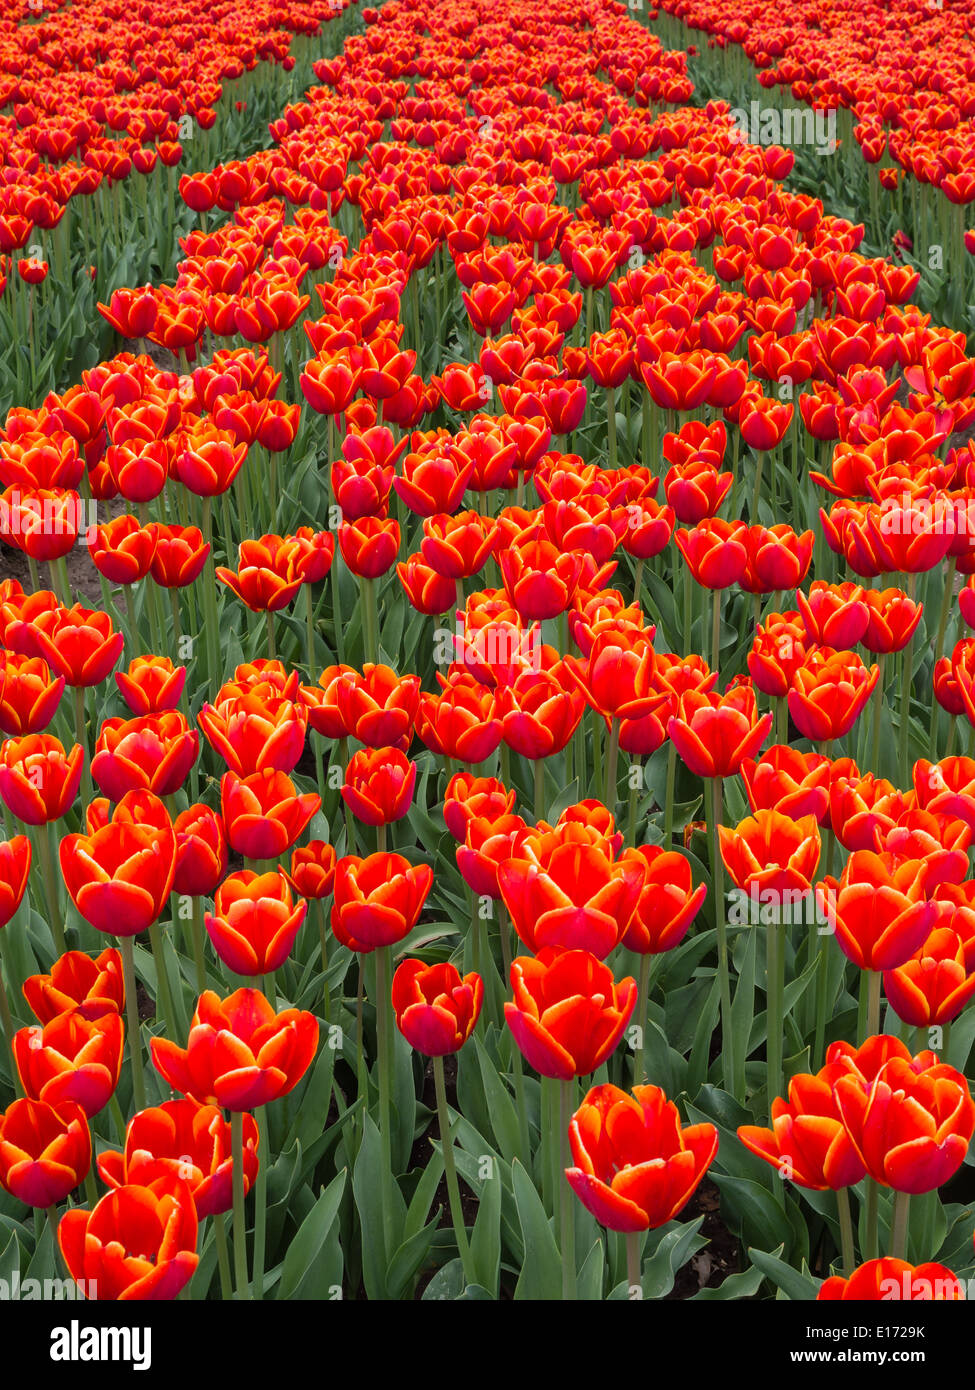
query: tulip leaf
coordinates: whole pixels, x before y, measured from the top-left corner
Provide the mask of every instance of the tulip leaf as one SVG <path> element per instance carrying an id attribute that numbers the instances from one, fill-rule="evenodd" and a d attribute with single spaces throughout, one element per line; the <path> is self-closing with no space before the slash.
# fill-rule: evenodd
<path id="1" fill-rule="evenodd" d="M 427 1218 L 444 1170 L 442 1154 L 439 1150 L 435 1150 L 423 1169 L 408 1207 L 403 1232 L 404 1241 L 408 1240 L 422 1228 Z"/>
<path id="2" fill-rule="evenodd" d="M 493 1292 L 492 1296 L 497 1297 L 501 1257 L 501 1233 L 502 1181 L 496 1165 L 493 1176 L 485 1181 L 481 1193 L 470 1243 L 473 1266 L 480 1282 L 484 1288 Z"/>
<path id="3" fill-rule="evenodd" d="M 21 1263 L 21 1247 L 16 1231 L 12 1230 L 0 1254 L 0 1280 L 8 1290 L 11 1286 L 12 1280 L 15 1272 L 19 1274 Z"/>
<path id="4" fill-rule="evenodd" d="M 465 1291 L 463 1266 L 460 1258 L 454 1258 L 440 1268 L 427 1285 L 421 1297 L 421 1301 L 455 1301 L 461 1298 Z"/>
<path id="5" fill-rule="evenodd" d="M 398 1299 L 402 1298 L 411 1282 L 423 1263 L 431 1247 L 439 1229 L 439 1211 L 432 1221 L 408 1238 L 396 1249 L 386 1271 L 387 1298 Z"/>
<path id="6" fill-rule="evenodd" d="M 691 1257 L 708 1244 L 708 1240 L 698 1234 L 705 1218 L 703 1214 L 692 1221 L 677 1225 L 670 1229 L 664 1227 L 660 1238 L 653 1253 L 643 1264 L 642 1286 L 644 1299 L 663 1299 L 673 1290 L 676 1274 Z"/>
<path id="7" fill-rule="evenodd" d="M 792 1301 L 808 1301 L 817 1299 L 819 1284 L 811 1278 L 800 1273 L 780 1258 L 784 1248 L 780 1244 L 773 1253 L 768 1253 L 749 1247 L 747 1253 L 752 1264 Z"/>
<path id="8" fill-rule="evenodd" d="M 343 1168 L 321 1194 L 290 1244 L 285 1257 L 277 1297 L 280 1301 L 291 1297 L 317 1259 L 337 1217 L 347 1178 L 347 1170 Z"/>
<path id="9" fill-rule="evenodd" d="M 292 1100 L 296 1107 L 294 1120 L 286 1142 L 286 1148 L 297 1140 L 305 1149 L 321 1135 L 325 1127 L 331 1103 L 333 1074 L 336 1052 L 326 1042 L 326 1045 L 320 1047 L 317 1059 L 307 1075 L 307 1080 L 299 1089 L 299 1095 Z"/>
<path id="10" fill-rule="evenodd" d="M 754 1014 L 755 963 L 756 959 L 757 935 L 754 929 L 746 929 L 744 951 L 740 960 L 738 980 L 732 984 L 732 1031 L 736 1057 L 748 1059 L 749 1051 L 749 1041 Z M 728 1077 L 724 1077 L 725 1085 L 732 1080 Z"/>
<path id="11" fill-rule="evenodd" d="M 362 1274 L 369 1300 L 386 1299 L 386 1260 L 383 1218 L 383 1192 L 388 1190 L 393 1206 L 394 1249 L 399 1245 L 406 1214 L 406 1206 L 400 1190 L 390 1175 L 383 1172 L 382 1145 L 379 1129 L 367 1111 L 363 1116 L 363 1135 L 353 1172 L 353 1192 L 361 1226 Z"/>
<path id="12" fill-rule="evenodd" d="M 514 1192 L 524 1243 L 524 1259 L 514 1295 L 515 1300 L 539 1301 L 544 1300 L 560 1300 L 562 1295 L 562 1263 L 551 1222 L 547 1216 L 536 1188 L 522 1164 L 516 1159 L 512 1166 Z"/>
<path id="13" fill-rule="evenodd" d="M 519 1152 L 520 1132 L 518 1117 L 513 1101 L 499 1073 L 488 1056 L 482 1043 L 475 1032 L 473 1039 L 474 1047 L 481 1074 L 484 1098 L 491 1123 L 491 1128 L 501 1154 L 509 1164 Z"/>
<path id="14" fill-rule="evenodd" d="M 716 975 L 713 979 L 710 992 L 698 1016 L 689 1058 L 683 1090 L 692 1098 L 696 1097 L 707 1075 L 710 1046 L 714 1028 L 718 1018 L 720 1002 L 720 981 Z"/>
<path id="15" fill-rule="evenodd" d="M 702 1287 L 688 1301 L 724 1301 L 751 1298 L 757 1294 L 765 1277 L 756 1266 L 751 1269 L 731 1274 L 729 1274 L 718 1287 Z"/>
<path id="16" fill-rule="evenodd" d="M 604 1267 L 604 1239 L 600 1236 L 593 1244 L 581 1266 L 577 1278 L 577 1299 L 587 1301 L 599 1301 L 603 1299 Z"/>
<path id="17" fill-rule="evenodd" d="M 749 1179 L 716 1172 L 712 1169 L 711 1175 L 722 1194 L 721 1210 L 729 1226 L 745 1243 L 753 1243 L 756 1239 L 771 1238 L 788 1250 L 792 1249 L 794 1233 L 787 1214 L 775 1195 L 765 1187 Z"/>

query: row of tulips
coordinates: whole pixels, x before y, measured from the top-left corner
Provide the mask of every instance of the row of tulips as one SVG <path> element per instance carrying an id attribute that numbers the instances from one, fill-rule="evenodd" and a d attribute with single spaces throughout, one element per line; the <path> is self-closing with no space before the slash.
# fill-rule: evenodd
<path id="1" fill-rule="evenodd" d="M 955 326 L 967 330 L 975 237 L 968 210 L 975 196 L 971 117 L 975 109 L 975 70 L 968 35 L 970 8 L 965 2 L 944 6 L 909 0 L 875 8 L 841 1 L 827 5 L 800 0 L 772 10 L 760 5 L 718 6 L 706 0 L 668 0 L 639 10 L 665 43 L 695 54 L 694 79 L 711 95 L 729 97 L 735 120 L 755 139 L 782 138 L 797 149 L 808 186 L 825 187 L 834 205 L 857 206 L 875 246 L 890 247 L 930 274 L 930 296 Z"/>
<path id="2" fill-rule="evenodd" d="M 970 642 L 952 642 L 953 577 L 969 566 L 967 449 L 950 445 L 972 418 L 972 368 L 962 343 L 908 304 L 918 276 L 859 253 L 860 230 L 782 185 L 788 153 L 731 140 L 720 108 L 687 102 L 684 64 L 612 4 L 483 13 L 478 5 L 391 2 L 317 71 L 321 84 L 273 126 L 274 147 L 245 160 L 171 286 L 138 287 L 113 297 L 104 314 L 127 337 L 148 337 L 179 355 L 178 372 L 127 351 L 87 373 L 79 386 L 7 418 L 2 532 L 33 567 L 31 592 L 7 580 L 3 601 L 0 792 L 10 820 L 35 827 L 5 848 L 4 1029 L 11 1082 L 26 1093 L 9 1110 L 11 1170 L 26 1163 L 70 1272 L 115 1296 L 623 1297 L 633 1285 L 663 1292 L 701 1244 L 701 1216 L 678 1222 L 706 1171 L 720 1190 L 724 1218 L 750 1251 L 719 1296 L 752 1296 L 766 1279 L 803 1298 L 880 1285 L 881 1247 L 897 1267 L 942 1255 L 963 1278 L 973 1245 L 969 1211 L 941 1206 L 969 1148 L 974 1113 L 964 1069 L 974 966 L 969 845 L 975 828 L 975 762 L 951 752 L 971 700 Z M 82 535 L 103 581 L 103 611 L 74 603 L 65 562 Z M 44 996 L 57 1011 L 17 1028 L 31 960 L 51 966 Z M 52 1212 L 85 1180 L 85 1133 L 112 1193 Z M 135 1224 L 146 1229 L 146 1261 L 121 1276 L 112 1250 Z M 82 493 L 138 512 L 84 530 Z M 412 1150 L 435 1107 L 440 1143 L 417 1178 Z M 45 1184 L 50 1148 L 78 1153 L 60 1187 Z M 911 718 L 931 684 L 951 723 Z M 760 918 L 734 914 L 725 898 L 725 872 Z M 433 1199 L 443 1172 L 452 1217 L 448 1244 Z M 183 196 L 211 217 L 204 170 Z M 938 634 L 922 628 L 931 593 L 943 591 Z M 139 996 L 152 995 L 151 1069 Z M 854 583 L 902 573 L 908 591 Z M 323 314 L 305 319 L 310 272 Z"/>

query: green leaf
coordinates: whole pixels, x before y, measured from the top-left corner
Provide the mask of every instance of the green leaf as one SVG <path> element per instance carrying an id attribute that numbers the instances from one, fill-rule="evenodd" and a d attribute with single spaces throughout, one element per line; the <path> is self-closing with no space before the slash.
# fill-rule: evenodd
<path id="1" fill-rule="evenodd" d="M 471 1253 L 474 1271 L 482 1285 L 496 1296 L 498 1290 L 501 1256 L 501 1229 L 502 1181 L 495 1164 L 494 1174 L 483 1186 L 471 1238 Z"/>
<path id="2" fill-rule="evenodd" d="M 670 1230 L 664 1229 L 664 1233 L 651 1257 L 644 1262 L 642 1279 L 643 1299 L 663 1299 L 673 1288 L 677 1271 L 698 1251 L 707 1245 L 707 1240 L 698 1234 L 704 1219 L 703 1214 L 693 1221 L 679 1225 Z"/>
<path id="3" fill-rule="evenodd" d="M 303 1222 L 286 1253 L 277 1295 L 279 1301 L 290 1298 L 318 1256 L 336 1219 L 345 1187 L 347 1171 L 344 1167 L 321 1194 L 311 1211 Z"/>
<path id="4" fill-rule="evenodd" d="M 773 1253 L 768 1253 L 749 1247 L 747 1252 L 751 1263 L 792 1301 L 808 1301 L 816 1299 L 819 1286 L 814 1280 L 802 1274 L 779 1258 L 784 1248 L 780 1244 Z"/>
<path id="5" fill-rule="evenodd" d="M 515 1299 L 532 1301 L 549 1300 L 560 1300 L 562 1295 L 561 1258 L 550 1221 L 546 1214 L 539 1195 L 523 1165 L 516 1159 L 512 1165 L 512 1175 L 515 1199 L 524 1242 L 524 1259 L 514 1295 Z"/>
<path id="6" fill-rule="evenodd" d="M 762 1273 L 756 1266 L 752 1269 L 728 1275 L 718 1287 L 703 1287 L 688 1301 L 727 1301 L 754 1297 L 758 1292 L 764 1277 Z"/>
<path id="7" fill-rule="evenodd" d="M 489 1057 L 476 1032 L 473 1037 L 475 1052 L 479 1066 L 485 1102 L 491 1122 L 492 1132 L 497 1142 L 500 1152 L 507 1162 L 511 1163 L 520 1150 L 520 1127 L 514 1103 L 496 1067 Z"/>
<path id="8" fill-rule="evenodd" d="M 395 1252 L 386 1272 L 387 1297 L 394 1299 L 401 1298 L 429 1252 L 439 1228 L 439 1213 L 429 1224 L 403 1242 Z"/>
<path id="9" fill-rule="evenodd" d="M 579 1300 L 598 1301 L 603 1298 L 604 1264 L 604 1242 L 602 1236 L 595 1241 L 580 1268 L 577 1279 L 577 1296 Z"/>
<path id="10" fill-rule="evenodd" d="M 460 1259 L 456 1257 L 440 1268 L 423 1291 L 420 1301 L 455 1301 L 461 1298 L 465 1291 L 465 1285 L 463 1267 Z"/>
<path id="11" fill-rule="evenodd" d="M 792 1249 L 794 1233 L 785 1210 L 768 1189 L 748 1179 L 717 1173 L 713 1169 L 711 1175 L 722 1194 L 722 1211 L 732 1229 L 749 1245 L 758 1240 L 770 1238 L 788 1250 Z"/>
<path id="12" fill-rule="evenodd" d="M 367 1111 L 363 1116 L 363 1135 L 353 1172 L 353 1193 L 360 1220 L 362 1244 L 362 1272 L 368 1298 L 372 1300 L 386 1299 L 386 1258 L 384 1234 L 382 1192 L 386 1186 L 393 1204 L 394 1249 L 399 1245 L 405 1220 L 406 1208 L 402 1195 L 391 1176 L 383 1172 L 382 1143 L 378 1128 Z"/>

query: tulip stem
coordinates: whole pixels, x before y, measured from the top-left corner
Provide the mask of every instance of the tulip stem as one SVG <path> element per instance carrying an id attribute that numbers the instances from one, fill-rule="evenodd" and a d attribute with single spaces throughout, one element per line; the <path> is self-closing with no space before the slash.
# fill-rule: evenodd
<path id="1" fill-rule="evenodd" d="M 376 952 L 376 1000 L 379 1097 L 379 1123 L 382 1151 L 382 1205 L 384 1238 L 387 1260 L 394 1254 L 393 1232 L 393 1212 L 391 1188 L 392 1180 L 391 1087 L 392 1057 L 389 1018 L 391 1000 L 390 996 L 389 965 L 390 949 L 387 945 Z"/>
<path id="2" fill-rule="evenodd" d="M 326 1023 L 330 1022 L 330 990 L 327 973 L 328 965 L 327 926 L 324 903 L 321 898 L 315 898 L 315 904 L 323 971 L 323 1016 Z"/>
<path id="3" fill-rule="evenodd" d="M 647 1080 L 645 1061 L 645 1036 L 648 1020 L 648 999 L 650 983 L 651 952 L 646 952 L 641 955 L 636 1014 L 639 1031 L 639 1041 L 634 1058 L 633 1085 L 644 1084 Z"/>
<path id="4" fill-rule="evenodd" d="M 266 639 L 267 651 L 268 657 L 272 660 L 276 660 L 276 647 L 274 625 L 274 616 L 272 611 L 269 607 L 265 612 Z"/>
<path id="5" fill-rule="evenodd" d="M 207 656 L 207 675 L 209 687 L 217 683 L 220 666 L 218 644 L 219 632 L 216 599 L 217 580 L 215 574 L 215 559 L 212 536 L 212 499 L 204 496 L 202 503 L 201 529 L 208 551 L 205 571 L 202 577 Z"/>
<path id="6" fill-rule="evenodd" d="M 269 1160 L 267 1131 L 268 1127 L 268 1117 L 267 1106 L 259 1107 L 256 1117 L 259 1134 L 259 1161 L 255 1184 L 255 1217 L 252 1289 L 254 1298 L 263 1299 L 266 1234 L 267 1189 L 267 1169 Z"/>
<path id="7" fill-rule="evenodd" d="M 243 1146 L 243 1111 L 231 1111 L 233 1206 L 233 1236 L 237 1300 L 248 1300 L 251 1296 L 248 1278 L 246 1243 Z"/>
<path id="8" fill-rule="evenodd" d="M 2 956 L 0 959 L 0 1022 L 2 1026 L 7 1053 L 10 1066 L 12 1085 L 16 1095 L 21 1096 L 23 1092 L 12 1046 L 15 1028 L 10 1009 L 8 996 L 4 980 Z"/>
<path id="9" fill-rule="evenodd" d="M 233 1289 L 224 1217 L 223 1212 L 213 1215 L 213 1221 L 221 1290 L 221 1297 L 223 1301 L 231 1301 L 233 1296 Z"/>
<path id="10" fill-rule="evenodd" d="M 82 750 L 83 757 L 82 766 L 82 786 L 83 802 L 86 807 L 91 801 L 93 796 L 89 753 L 86 726 L 84 687 L 79 685 L 73 688 L 73 697 L 76 739 Z"/>
<path id="11" fill-rule="evenodd" d="M 362 589 L 363 621 L 362 620 L 365 659 L 366 663 L 375 664 L 378 660 L 378 641 L 375 582 L 373 578 L 363 577 L 361 581 Z"/>
<path id="12" fill-rule="evenodd" d="M 99 1198 L 97 1187 L 95 1180 L 93 1167 L 90 1166 L 85 1176 L 85 1187 L 86 1197 L 92 1209 L 97 1205 Z"/>
<path id="13" fill-rule="evenodd" d="M 630 761 L 628 780 L 627 828 L 625 842 L 628 847 L 636 847 L 636 822 L 639 790 L 643 787 L 644 781 L 643 766 L 638 756 L 634 755 Z M 639 777 L 634 777 L 634 768 L 639 769 Z"/>
<path id="14" fill-rule="evenodd" d="M 836 1191 L 837 1206 L 841 1238 L 842 1270 L 844 1277 L 849 1278 L 855 1267 L 855 1253 L 854 1236 L 848 1189 L 844 1187 Z"/>
<path id="15" fill-rule="evenodd" d="M 202 899 L 195 896 L 192 900 L 192 914 L 191 925 L 192 945 L 198 992 L 203 993 L 206 988 L 206 973 L 204 947 L 204 932 Z"/>
<path id="16" fill-rule="evenodd" d="M 533 761 L 534 783 L 534 814 L 536 823 L 541 821 L 545 807 L 544 780 L 544 767 L 542 758 L 538 758 Z"/>
<path id="17" fill-rule="evenodd" d="M 860 1042 L 864 1042 L 868 1038 L 879 1034 L 880 1026 L 881 990 L 882 976 L 880 971 L 872 970 L 867 970 L 861 978 L 861 993 L 866 990 L 866 999 L 865 1034 Z"/>
<path id="18" fill-rule="evenodd" d="M 666 780 L 663 846 L 666 852 L 672 849 L 676 766 L 676 747 L 671 739 L 669 743 Z"/>
<path id="19" fill-rule="evenodd" d="M 745 1097 L 744 1058 L 737 1060 L 731 1008 L 730 967 L 724 904 L 724 879 L 718 831 L 722 813 L 722 779 L 714 776 L 711 780 L 711 842 L 712 876 L 718 949 L 718 964 L 722 1037 L 723 1083 L 730 1087 L 734 1098 L 742 1104 Z"/>
<path id="20" fill-rule="evenodd" d="M 473 1266 L 462 1206 L 454 1157 L 446 1093 L 443 1056 L 434 1056 L 433 1063 L 438 1117 L 438 1124 L 450 1212 L 459 1255 L 461 1260 L 466 1284 L 471 1285 L 477 1282 Z"/>
<path id="21" fill-rule="evenodd" d="M 913 658 L 913 645 L 914 633 L 912 632 L 903 650 L 900 739 L 899 756 L 899 769 L 901 790 L 910 787 L 909 744 L 909 729 Z M 908 596 L 913 604 L 916 592 L 916 574 L 908 574 Z"/>
<path id="22" fill-rule="evenodd" d="M 303 586 L 305 598 L 305 605 L 307 648 L 307 666 L 309 682 L 315 682 L 315 633 L 314 610 L 312 595 L 311 584 L 307 583 Z M 321 777 L 319 777 L 319 785 L 321 785 Z M 319 760 L 321 755 L 319 751 Z"/>
<path id="23" fill-rule="evenodd" d="M 773 909 L 767 929 L 767 958 L 766 981 L 767 1011 L 767 1094 L 770 1107 L 773 1100 L 783 1094 L 783 987 L 784 945 L 782 938 L 783 928 L 779 909 Z M 784 1187 L 777 1189 L 784 1192 Z"/>
<path id="24" fill-rule="evenodd" d="M 720 643 L 721 589 L 715 588 L 712 595 L 712 619 L 711 668 L 713 673 L 717 673 L 719 669 Z"/>
<path id="25" fill-rule="evenodd" d="M 867 1181 L 866 1204 L 866 1224 L 863 1256 L 865 1261 L 876 1259 L 879 1253 L 878 1234 L 879 1200 L 879 1185 L 873 1179 L 868 1177 Z"/>
<path id="26" fill-rule="evenodd" d="M 873 724 L 871 746 L 871 765 L 875 775 L 879 775 L 879 756 L 882 713 L 885 705 L 884 693 L 885 687 L 884 679 L 886 654 L 882 653 L 878 657 L 878 666 L 879 674 L 877 683 L 874 693 Z"/>
<path id="27" fill-rule="evenodd" d="M 606 762 L 605 804 L 611 815 L 615 814 L 617 795 L 617 771 L 620 735 L 620 718 L 613 717 L 610 721 L 607 755 Z"/>
<path id="28" fill-rule="evenodd" d="M 51 848 L 52 822 L 37 828 L 36 842 L 40 859 L 51 929 L 56 951 L 59 956 L 64 954 L 67 949 L 63 922 L 59 903 Z"/>
<path id="29" fill-rule="evenodd" d="M 642 1299 L 642 1277 L 640 1244 L 642 1236 L 642 1232 L 627 1232 L 626 1239 L 627 1281 L 631 1298 Z"/>
<path id="30" fill-rule="evenodd" d="M 64 1272 L 70 1282 L 74 1282 L 67 1266 L 60 1248 L 58 1237 L 58 1229 L 59 1221 L 57 1209 L 57 1205 L 52 1203 L 46 1210 L 46 1217 L 51 1233 L 55 1254 L 55 1258 L 58 1265 Z"/>
<path id="31" fill-rule="evenodd" d="M 895 1191 L 894 1195 L 889 1254 L 893 1259 L 906 1259 L 909 1211 L 910 1207 L 910 1194 L 902 1191 Z"/>
<path id="32" fill-rule="evenodd" d="M 571 1165 L 571 1154 L 569 1142 L 569 1126 L 574 1107 L 576 1085 L 574 1077 L 559 1082 L 559 1138 L 561 1155 L 559 1173 L 562 1272 L 562 1301 L 573 1301 L 577 1299 L 575 1244 L 575 1212 L 572 1193 L 565 1175 L 566 1171 Z"/>
<path id="33" fill-rule="evenodd" d="M 179 1036 L 176 1021 L 174 1004 L 165 962 L 162 938 L 158 921 L 153 921 L 149 927 L 150 944 L 156 968 L 157 984 L 157 1000 L 161 1007 L 162 1014 L 168 1036 L 174 1040 Z"/>
<path id="34" fill-rule="evenodd" d="M 146 1097 L 141 1035 L 134 961 L 133 938 L 129 935 L 120 937 L 127 1020 L 129 1049 L 133 1086 L 133 1099 L 137 1111 L 146 1108 Z"/>

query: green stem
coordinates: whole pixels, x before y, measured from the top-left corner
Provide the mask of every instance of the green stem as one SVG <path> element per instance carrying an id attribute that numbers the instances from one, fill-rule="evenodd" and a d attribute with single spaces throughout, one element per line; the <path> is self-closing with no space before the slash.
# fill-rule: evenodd
<path id="1" fill-rule="evenodd" d="M 879 1185 L 869 1176 L 866 1180 L 867 1185 L 866 1202 L 866 1221 L 865 1238 L 863 1254 L 864 1261 L 869 1261 L 878 1257 L 879 1251 L 878 1235 L 879 1219 Z"/>
<path id="2" fill-rule="evenodd" d="M 85 712 L 85 695 L 83 686 L 74 686 L 73 691 L 73 698 L 76 740 L 81 747 L 83 752 L 82 773 L 82 787 L 83 805 L 87 806 L 91 801 L 93 796 Z"/>
<path id="3" fill-rule="evenodd" d="M 250 1300 L 251 1294 L 248 1279 L 244 1201 L 243 1131 L 243 1112 L 233 1110 L 231 1117 L 233 1194 L 233 1237 L 237 1300 Z"/>
<path id="4" fill-rule="evenodd" d="M 212 1217 L 215 1236 L 221 1291 L 221 1297 L 223 1301 L 230 1301 L 233 1296 L 233 1290 L 225 1224 L 223 1212 Z"/>
<path id="5" fill-rule="evenodd" d="M 836 1191 L 836 1196 L 841 1238 L 842 1266 L 843 1275 L 848 1278 L 852 1274 L 855 1267 L 855 1244 L 848 1189 L 842 1187 Z"/>
<path id="6" fill-rule="evenodd" d="M 141 1036 L 134 962 L 133 937 L 129 935 L 120 938 L 126 1006 L 129 1050 L 133 1084 L 133 1097 L 136 1111 L 146 1108 L 146 1097 Z"/>
<path id="7" fill-rule="evenodd" d="M 471 1285 L 477 1282 L 465 1225 L 453 1150 L 453 1140 L 451 1135 L 442 1056 L 435 1056 L 433 1060 L 438 1120 L 448 1199 L 455 1238 L 464 1273 L 465 1283 Z"/>
<path id="8" fill-rule="evenodd" d="M 256 1299 L 263 1300 L 266 1235 L 267 1196 L 267 1172 L 269 1160 L 268 1130 L 268 1113 L 266 1105 L 258 1109 L 256 1117 L 259 1133 L 259 1164 L 255 1184 L 255 1217 L 252 1291 Z M 274 999 L 272 982 L 272 1004 Z"/>
<path id="9" fill-rule="evenodd" d="M 607 755 L 606 759 L 605 804 L 610 813 L 615 816 L 615 812 L 617 796 L 617 772 L 620 732 L 620 720 L 612 717 L 610 724 Z"/>
<path id="10" fill-rule="evenodd" d="M 390 1017 L 389 946 L 378 949 L 376 956 L 376 999 L 380 1129 L 382 1152 L 382 1206 L 384 1238 L 387 1260 L 394 1254 L 392 1187 L 391 1085 Z"/>
<path id="11" fill-rule="evenodd" d="M 165 966 L 162 938 L 158 921 L 154 921 L 149 928 L 150 943 L 156 969 L 158 1000 L 160 1004 L 167 1035 L 174 1041 L 178 1038 L 175 1010 L 168 975 Z"/>
<path id="12" fill-rule="evenodd" d="M 897 1191 L 894 1193 L 892 1222 L 889 1253 L 891 1257 L 898 1259 L 906 1259 L 908 1223 L 910 1204 L 910 1193 Z"/>
<path id="13" fill-rule="evenodd" d="M 740 1104 L 745 1100 L 744 1058 L 737 1059 L 732 1020 L 731 1001 L 730 966 L 724 905 L 724 874 L 718 832 L 722 811 L 722 780 L 717 777 L 711 779 L 710 818 L 713 889 L 718 948 L 718 962 L 722 1037 L 723 1079 L 726 1086 L 730 1086 L 734 1097 Z"/>
<path id="14" fill-rule="evenodd" d="M 565 1170 L 572 1166 L 569 1139 L 569 1125 L 574 1106 L 576 1084 L 574 1078 L 559 1081 L 559 1138 L 561 1155 L 559 1177 L 562 1273 L 562 1301 L 573 1301 L 577 1299 L 575 1246 L 575 1212 L 572 1192 L 565 1175 Z"/>
<path id="15" fill-rule="evenodd" d="M 626 1237 L 627 1281 L 630 1290 L 638 1289 L 640 1291 L 638 1297 L 642 1299 L 642 1277 L 640 1245 L 642 1236 L 642 1232 L 627 1232 Z"/>

